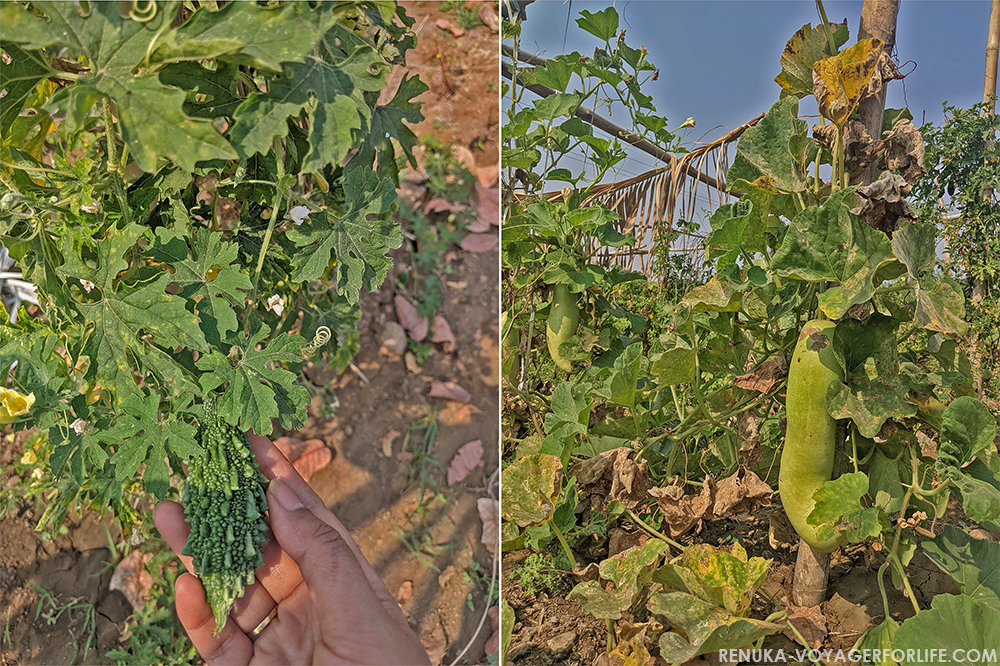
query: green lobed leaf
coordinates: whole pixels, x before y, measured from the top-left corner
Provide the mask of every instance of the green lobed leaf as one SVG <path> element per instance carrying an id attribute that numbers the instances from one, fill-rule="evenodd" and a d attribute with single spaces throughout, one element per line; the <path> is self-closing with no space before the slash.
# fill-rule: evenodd
<path id="1" fill-rule="evenodd" d="M 146 171 L 155 171 L 157 157 L 162 155 L 191 172 L 198 160 L 233 159 L 237 154 L 208 120 L 190 118 L 182 110 L 186 95 L 183 91 L 163 85 L 154 74 L 134 75 L 135 68 L 142 64 L 164 18 L 163 13 L 146 24 L 121 17 L 114 2 L 93 3 L 88 15 L 84 17 L 74 4 L 42 0 L 31 4 L 48 18 L 44 21 L 18 3 L 4 3 L 0 8 L 0 19 L 5 27 L 5 38 L 23 47 L 36 49 L 60 44 L 66 46 L 71 53 L 85 56 L 91 71 L 78 83 L 70 84 L 76 90 L 60 98 L 77 122 L 102 95 L 114 100 L 123 138 L 139 166 Z"/>
<path id="2" fill-rule="evenodd" d="M 559 494 L 562 475 L 562 463 L 558 456 L 546 454 L 533 454 L 517 459 L 502 471 L 501 496 L 501 507 L 504 520 L 511 521 L 521 526 L 536 525 L 547 521 L 551 516 Z"/>
<path id="3" fill-rule="evenodd" d="M 642 351 L 642 345 L 634 343 L 625 348 L 624 352 L 615 360 L 612 373 L 603 386 L 594 389 L 594 394 L 604 398 L 610 402 L 632 409 L 635 405 L 635 398 L 643 360 Z"/>
<path id="4" fill-rule="evenodd" d="M 684 634 L 674 631 L 664 632 L 659 639 L 660 656 L 671 663 L 680 664 L 688 661 L 699 655 L 723 649 L 747 647 L 766 636 L 782 631 L 782 626 L 764 621 L 734 616 L 724 609 L 681 591 L 672 590 L 654 593 L 647 606 L 651 613 L 666 617 L 671 627 L 679 629 Z"/>
<path id="5" fill-rule="evenodd" d="M 938 463 L 959 468 L 971 461 L 981 450 L 992 445 L 997 431 L 996 421 L 986 406 L 974 398 L 967 396 L 962 396 L 953 401 L 944 412 L 941 439 L 938 449 Z"/>
<path id="6" fill-rule="evenodd" d="M 201 386 L 206 393 L 226 384 L 216 406 L 217 414 L 228 423 L 243 430 L 252 429 L 259 435 L 268 436 L 272 431 L 272 419 L 279 419 L 283 428 L 290 429 L 300 427 L 306 420 L 306 411 L 310 398 L 308 390 L 297 382 L 297 375 L 280 365 L 302 363 L 302 349 L 306 342 L 300 335 L 279 335 L 265 345 L 271 329 L 253 316 L 249 316 L 247 336 L 239 331 L 229 334 L 226 341 L 229 347 L 225 355 L 216 348 L 199 358 L 195 365 L 202 371 Z"/>
<path id="7" fill-rule="evenodd" d="M 181 62 L 168 65 L 159 71 L 159 79 L 163 84 L 176 87 L 187 91 L 188 95 L 183 107 L 184 112 L 195 118 L 233 117 L 236 109 L 244 100 L 239 95 L 236 88 L 238 68 L 230 63 L 220 62 L 213 71 L 195 62 Z"/>
<path id="8" fill-rule="evenodd" d="M 682 555 L 655 572 L 652 580 L 691 594 L 715 606 L 721 606 L 734 615 L 743 616 L 749 612 L 751 600 L 756 590 L 763 582 L 771 561 L 758 557 L 749 558 L 744 548 L 737 542 L 729 553 L 706 544 L 694 544 L 686 548 Z"/>
<path id="9" fill-rule="evenodd" d="M 141 464 L 146 464 L 143 480 L 146 490 L 159 500 L 166 497 L 170 487 L 170 471 L 167 461 L 167 448 L 184 461 L 203 451 L 196 441 L 196 427 L 178 419 L 171 413 L 160 414 L 160 396 L 153 393 L 143 396 L 133 395 L 121 404 L 121 412 L 114 427 L 97 434 L 99 441 L 118 446 L 117 450 L 110 460 L 115 466 L 115 474 L 119 483 L 125 484 L 132 479 Z"/>
<path id="10" fill-rule="evenodd" d="M 0 79 L 2 79 L 3 102 L 0 111 L 0 133 L 7 140 L 12 125 L 19 115 L 26 102 L 42 80 L 55 72 L 40 53 L 21 49 L 17 45 L 1 40 L 0 47 L 11 59 L 10 64 L 0 62 Z"/>
<path id="11" fill-rule="evenodd" d="M 822 206 L 809 206 L 793 219 L 781 245 L 772 259 L 771 267 L 777 274 L 810 282 L 835 281 L 840 285 L 828 288 L 819 298 L 820 309 L 831 319 L 840 319 L 854 305 L 866 302 L 873 297 L 875 289 L 873 279 L 879 267 L 893 260 L 892 247 L 884 233 L 874 230 L 849 211 L 855 201 L 852 187 L 831 195 Z"/>
<path id="12" fill-rule="evenodd" d="M 864 376 L 855 376 L 849 385 L 836 381 L 831 383 L 827 391 L 827 406 L 831 416 L 836 419 L 852 418 L 860 433 L 865 437 L 871 438 L 876 436 L 885 422 L 890 418 L 903 419 L 914 416 L 917 412 L 917 408 L 907 397 L 908 387 L 897 373 L 870 379 Z"/>
<path id="13" fill-rule="evenodd" d="M 598 581 L 585 581 L 578 584 L 567 594 L 566 599 L 577 601 L 583 609 L 598 618 L 617 621 L 622 618 L 622 612 L 631 606 L 633 595 L 629 590 L 606 591 Z"/>
<path id="14" fill-rule="evenodd" d="M 833 41 L 832 49 L 834 53 L 849 40 L 849 31 L 846 21 L 839 23 L 820 24 L 814 28 L 808 23 L 801 27 L 787 42 L 780 59 L 782 71 L 774 80 L 781 86 L 781 97 L 792 95 L 800 99 L 813 93 L 813 67 L 815 63 L 830 54 L 828 44 L 827 29 L 832 33 Z"/>
<path id="15" fill-rule="evenodd" d="M 646 543 L 617 554 L 602 561 L 599 566 L 600 577 L 613 583 L 618 592 L 628 592 L 630 601 L 638 594 L 651 579 L 654 568 L 661 556 L 668 552 L 668 547 L 666 543 L 658 539 L 649 539 Z"/>
<path id="16" fill-rule="evenodd" d="M 986 604 L 996 612 L 1000 612 L 1000 544 L 984 539 L 975 539 L 957 527 L 950 525 L 945 525 L 941 534 L 932 540 L 925 540 L 921 544 L 928 558 L 937 566 L 954 580 L 963 594 L 978 602 Z"/>
<path id="17" fill-rule="evenodd" d="M 899 626 L 897 622 L 888 616 L 882 623 L 866 631 L 851 649 L 863 657 L 867 654 L 873 657 L 877 654 L 879 658 L 873 661 L 862 659 L 861 664 L 871 664 L 875 666 L 899 666 L 898 662 L 892 659 L 892 641 Z"/>
<path id="18" fill-rule="evenodd" d="M 210 346 L 219 348 L 229 332 L 236 331 L 239 323 L 234 308 L 243 306 L 247 294 L 252 288 L 250 278 L 239 270 L 237 245 L 223 241 L 223 233 L 201 230 L 194 238 L 190 253 L 184 237 L 164 227 L 159 227 L 156 232 L 151 254 L 159 261 L 170 264 L 174 270 L 169 281 L 181 287 L 180 296 L 189 301 L 195 301 L 201 327 Z"/>
<path id="19" fill-rule="evenodd" d="M 282 3 L 266 7 L 250 2 L 236 2 L 227 4 L 217 11 L 209 5 L 198 8 L 184 24 L 167 32 L 158 39 L 149 60 L 152 65 L 220 58 L 236 64 L 274 72 L 281 71 L 282 63 L 301 62 L 336 20 L 336 16 L 330 11 L 330 3 L 319 3 L 319 9 L 314 10 L 309 3 Z"/>
<path id="20" fill-rule="evenodd" d="M 317 279 L 323 275 L 332 258 L 337 262 L 337 292 L 347 297 L 350 303 L 357 303 L 360 290 L 372 291 L 381 285 L 393 261 L 386 254 L 401 245 L 402 237 L 398 222 L 384 217 L 397 198 L 392 181 L 366 169 L 354 169 L 344 177 L 344 193 L 347 209 L 339 216 L 327 211 L 312 213 L 309 217 L 309 223 L 289 230 L 287 237 L 300 248 L 293 258 L 292 280 L 302 282 Z"/>
<path id="21" fill-rule="evenodd" d="M 792 146 L 805 140 L 807 122 L 798 119 L 798 100 L 792 96 L 776 102 L 761 121 L 756 125 L 747 129 L 740 138 L 737 145 L 737 154 L 726 176 L 731 191 L 747 192 L 752 184 L 781 192 L 799 192 L 806 189 L 807 185 L 804 171 L 799 157 L 793 153 Z"/>
<path id="22" fill-rule="evenodd" d="M 815 494 L 815 506 L 807 519 L 807 523 L 820 526 L 818 533 L 820 540 L 828 540 L 838 532 L 846 534 L 848 541 L 859 542 L 869 537 L 876 536 L 882 531 L 883 525 L 879 522 L 878 508 L 867 508 L 861 503 L 869 488 L 869 478 L 862 472 L 854 472 L 826 482 Z"/>
<path id="23" fill-rule="evenodd" d="M 575 20 L 580 28 L 604 41 L 610 41 L 616 37 L 619 23 L 619 17 L 617 12 L 614 7 L 608 7 L 602 11 L 596 12 L 591 12 L 585 9 L 580 12 L 581 17 Z"/>
<path id="24" fill-rule="evenodd" d="M 70 234 L 62 238 L 62 250 L 67 259 L 61 271 L 67 277 L 81 281 L 71 287 L 86 293 L 85 299 L 75 304 L 90 331 L 82 351 L 91 357 L 86 376 L 96 378 L 105 388 L 113 389 L 119 401 L 139 391 L 132 374 L 131 362 L 135 361 L 141 373 L 153 372 L 168 392 L 194 391 L 196 387 L 188 373 L 173 356 L 172 349 L 179 346 L 204 352 L 207 343 L 195 315 L 185 309 L 185 299 L 166 293 L 171 276 L 162 270 L 150 281 L 127 284 L 117 276 L 130 265 L 123 257 L 134 247 L 145 229 L 133 223 L 121 230 L 110 228 L 106 237 L 97 241 L 86 236 L 77 242 L 92 249 L 97 261 L 85 263 Z M 94 284 L 89 293 L 84 281 Z"/>
<path id="25" fill-rule="evenodd" d="M 242 157 L 269 151 L 275 138 L 288 134 L 287 119 L 304 111 L 309 121 L 309 136 L 310 150 L 303 160 L 302 170 L 306 172 L 316 171 L 326 164 L 338 164 L 353 146 L 355 131 L 368 132 L 371 111 L 363 96 L 364 92 L 377 91 L 386 85 L 383 73 L 389 67 L 369 45 L 348 38 L 349 31 L 338 25 L 330 30 L 330 41 L 343 40 L 355 46 L 352 52 L 346 53 L 337 47 L 326 53 L 329 59 L 309 58 L 303 63 L 291 62 L 285 64 L 283 74 L 270 81 L 266 93 L 252 93 L 234 112 L 235 125 L 229 137 Z"/>
<path id="26" fill-rule="evenodd" d="M 983 602 L 977 601 L 966 595 L 937 594 L 932 600 L 930 609 L 926 609 L 902 623 L 896 631 L 891 644 L 894 650 L 914 650 L 929 651 L 942 657 L 925 663 L 948 663 L 960 649 L 968 666 L 984 666 L 995 662 L 996 646 L 1000 645 L 1000 614 Z M 973 658 L 978 654 L 980 659 Z"/>
<path id="27" fill-rule="evenodd" d="M 893 235 L 892 246 L 896 257 L 905 265 L 910 278 L 916 282 L 917 309 L 913 319 L 919 327 L 951 335 L 962 336 L 968 331 L 968 324 L 964 321 L 965 313 L 964 297 L 960 288 L 948 280 L 943 280 L 933 272 L 937 261 L 935 250 L 935 226 L 927 222 L 901 220 L 899 228 Z"/>
<path id="28" fill-rule="evenodd" d="M 394 96 L 386 105 L 375 106 L 371 113 L 370 129 L 358 151 L 345 168 L 347 171 L 357 167 L 370 168 L 376 158 L 381 172 L 384 166 L 391 165 L 395 169 L 395 155 L 389 139 L 395 140 L 399 144 L 411 165 L 415 167 L 416 162 L 412 151 L 417 142 L 417 136 L 405 123 L 417 124 L 425 118 L 420 111 L 421 103 L 412 101 L 430 88 L 416 76 L 404 76 Z"/>

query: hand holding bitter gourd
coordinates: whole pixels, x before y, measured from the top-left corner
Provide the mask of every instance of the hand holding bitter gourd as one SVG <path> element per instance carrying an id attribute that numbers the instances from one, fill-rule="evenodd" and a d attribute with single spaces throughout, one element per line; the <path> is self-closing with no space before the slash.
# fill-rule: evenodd
<path id="1" fill-rule="evenodd" d="M 266 540 L 263 533 L 267 528 L 263 518 L 268 508 L 263 484 L 267 480 L 259 470 L 247 438 L 243 432 L 219 419 L 210 409 L 206 407 L 206 419 L 199 430 L 198 441 L 204 452 L 189 463 L 183 498 L 186 520 L 192 528 L 181 555 L 191 556 L 194 572 L 201 581 L 216 622 L 215 635 L 223 628 L 235 600 L 243 595 L 245 586 L 254 583 L 256 567 L 263 564 L 262 546 Z"/>
<path id="2" fill-rule="evenodd" d="M 807 519 L 815 507 L 814 494 L 832 475 L 836 444 L 836 422 L 830 415 L 826 406 L 827 390 L 832 381 L 843 381 L 842 372 L 833 352 L 832 336 L 835 323 L 827 320 L 814 320 L 806 323 L 801 330 L 788 373 L 786 397 L 786 431 L 779 472 L 779 492 L 785 512 L 796 531 L 805 542 L 818 552 L 833 552 L 841 543 L 840 535 L 823 541 L 817 537 L 817 526 L 808 524 Z"/>

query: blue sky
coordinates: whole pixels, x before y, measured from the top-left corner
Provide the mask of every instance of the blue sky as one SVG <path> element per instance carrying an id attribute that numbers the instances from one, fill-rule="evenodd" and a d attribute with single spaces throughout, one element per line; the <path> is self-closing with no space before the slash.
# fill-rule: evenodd
<path id="1" fill-rule="evenodd" d="M 660 68 L 659 78 L 642 89 L 653 96 L 659 113 L 669 118 L 669 127 L 676 127 L 692 115 L 698 126 L 687 131 L 685 139 L 689 146 L 707 132 L 709 140 L 768 109 L 778 98 L 780 87 L 772 80 L 780 71 L 779 58 L 786 42 L 804 23 L 820 23 L 813 1 L 700 0 L 618 0 L 615 4 L 629 46 L 645 45 L 649 51 L 648 59 Z M 903 81 L 890 82 L 887 107 L 909 107 L 916 122 L 942 122 L 942 101 L 964 108 L 982 100 L 986 44 L 990 7 L 988 0 L 908 0 L 901 3 L 897 25 L 897 63 L 915 62 L 900 69 L 913 72 Z M 581 8 L 596 12 L 610 3 L 573 0 L 572 6 L 559 0 L 539 0 L 527 8 L 527 19 L 522 28 L 521 49 L 549 57 L 565 52 L 591 53 L 599 41 L 578 28 L 575 22 Z M 851 44 L 856 41 L 862 2 L 825 2 L 828 19 L 837 22 L 847 18 Z M 633 175 L 654 164 L 652 159 L 635 150 L 637 160 L 625 166 L 623 176 Z M 564 43 L 567 16 L 571 11 L 570 26 Z M 816 113 L 807 109 L 803 101 L 802 114 Z"/>

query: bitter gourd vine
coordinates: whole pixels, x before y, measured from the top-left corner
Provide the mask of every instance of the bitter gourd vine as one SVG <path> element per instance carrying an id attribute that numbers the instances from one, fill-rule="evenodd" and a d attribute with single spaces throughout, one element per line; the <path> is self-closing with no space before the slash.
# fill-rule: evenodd
<path id="1" fill-rule="evenodd" d="M 260 471 L 246 436 L 243 432 L 219 419 L 209 407 L 198 434 L 199 443 L 204 452 L 190 461 L 183 497 L 186 519 L 192 529 L 181 554 L 192 557 L 194 572 L 201 581 L 216 621 L 216 634 L 224 627 L 229 611 L 237 598 L 242 597 L 246 585 L 253 583 L 255 568 L 263 564 L 262 547 L 266 540 L 263 534 L 267 527 L 262 519 L 268 508 L 263 484 L 267 480 Z"/>

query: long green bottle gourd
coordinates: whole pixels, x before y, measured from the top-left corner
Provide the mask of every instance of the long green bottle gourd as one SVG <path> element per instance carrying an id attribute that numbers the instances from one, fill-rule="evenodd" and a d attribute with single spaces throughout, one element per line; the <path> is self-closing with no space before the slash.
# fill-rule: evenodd
<path id="1" fill-rule="evenodd" d="M 201 581 L 216 622 L 215 635 L 224 627 L 230 610 L 236 599 L 243 595 L 245 586 L 254 583 L 256 567 L 263 565 L 262 546 L 265 541 L 264 532 L 267 528 L 263 518 L 268 509 L 263 483 L 267 481 L 259 469 L 245 434 L 217 417 L 206 407 L 206 418 L 198 433 L 198 439 L 204 453 L 190 461 L 183 496 L 186 520 L 192 528 L 182 553 L 192 558 L 194 572 Z"/>
<path id="2" fill-rule="evenodd" d="M 836 444 L 836 421 L 830 416 L 826 406 L 827 387 L 835 380 L 842 380 L 842 373 L 833 352 L 832 336 L 835 323 L 827 320 L 812 320 L 803 325 L 789 369 L 786 396 L 786 435 L 780 462 L 779 481 L 779 492 L 785 512 L 796 531 L 811 547 L 820 552 L 832 552 L 841 544 L 840 536 L 825 540 L 818 539 L 816 526 L 808 524 L 807 518 L 815 506 L 813 495 L 832 475 Z"/>
<path id="3" fill-rule="evenodd" d="M 579 321 L 578 294 L 572 293 L 567 285 L 556 283 L 546 326 L 546 333 L 547 343 L 551 358 L 560 369 L 569 372 L 573 369 L 572 362 L 564 357 L 559 351 L 559 346 L 571 337 L 576 334 Z"/>

